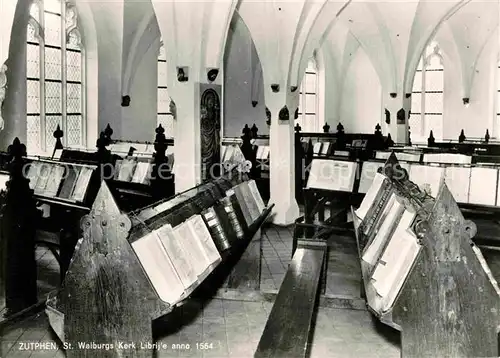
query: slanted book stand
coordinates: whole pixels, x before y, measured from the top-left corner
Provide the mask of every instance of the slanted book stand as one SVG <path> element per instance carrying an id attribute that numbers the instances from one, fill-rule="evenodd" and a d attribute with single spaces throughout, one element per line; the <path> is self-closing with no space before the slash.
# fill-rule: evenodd
<path id="1" fill-rule="evenodd" d="M 168 313 L 185 302 L 196 288 L 200 286 L 211 272 L 222 268 L 233 269 L 222 264 L 208 267 L 205 275 L 199 275 L 195 284 L 184 290 L 181 300 L 170 304 L 160 299 L 158 288 L 165 291 L 165 287 L 156 285 L 154 279 L 147 270 L 133 244 L 143 239 L 152 232 L 170 225 L 174 228 L 213 205 L 227 194 L 232 184 L 223 180 L 219 182 L 203 184 L 173 198 L 128 214 L 122 212 L 107 184 L 103 182 L 90 213 L 82 219 L 83 237 L 78 243 L 61 291 L 48 299 L 46 310 L 51 326 L 65 345 L 67 357 L 85 357 L 89 356 L 110 357 L 151 357 L 156 347 L 153 343 L 152 321 Z M 253 239 L 272 209 L 271 205 L 254 214 L 252 222 L 245 229 L 245 236 L 239 239 L 236 246 L 244 250 L 248 242 Z M 183 252 L 193 249 L 191 237 L 182 237 L 182 241 L 175 241 L 176 245 L 182 242 Z M 220 255 L 226 262 L 242 253 L 237 249 L 226 255 Z M 86 346 L 81 343 L 91 343 L 95 346 Z M 174 292 L 174 281 L 167 281 L 171 283 Z M 191 269 L 186 266 L 181 269 Z"/>
<path id="2" fill-rule="evenodd" d="M 480 251 L 471 241 L 476 231 L 475 224 L 464 219 L 458 206 L 444 182 L 434 200 L 409 180 L 407 173 L 396 178 L 393 168 L 399 165 L 393 154 L 388 160 L 384 169 L 384 183 L 373 197 L 366 196 L 372 203 L 362 203 L 362 207 L 370 206 L 363 219 L 354 214 L 356 231 L 367 300 L 368 305 L 381 321 L 401 331 L 402 357 L 498 357 L 498 334 L 500 302 L 500 291 Z M 395 297 L 389 306 L 381 307 L 379 301 L 385 299 L 380 294 L 381 289 L 377 290 L 376 271 L 382 267 L 391 265 L 386 254 L 392 242 L 401 238 L 398 233 L 402 222 L 401 217 L 395 219 L 382 214 L 389 201 L 387 193 L 394 193 L 407 209 L 416 215 L 407 232 L 408 236 L 400 243 L 399 252 L 404 252 L 406 246 L 414 239 L 419 247 L 405 276 L 402 271 L 396 273 L 402 275 L 401 286 L 391 294 Z M 377 259 L 371 263 L 365 261 L 367 251 L 376 241 L 377 234 L 383 235 L 383 221 L 394 219 L 394 223 L 388 231 Z M 404 271 L 404 265 L 399 268 Z"/>

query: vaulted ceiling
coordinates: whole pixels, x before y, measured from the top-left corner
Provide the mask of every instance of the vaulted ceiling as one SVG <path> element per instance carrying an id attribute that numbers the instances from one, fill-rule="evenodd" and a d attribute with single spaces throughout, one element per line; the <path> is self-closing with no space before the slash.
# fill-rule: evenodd
<path id="1" fill-rule="evenodd" d="M 260 60 L 265 84 L 277 83 L 285 88 L 298 86 L 308 60 L 316 50 L 322 49 L 328 59 L 327 64 L 341 81 L 353 52 L 362 49 L 367 54 L 379 76 L 384 92 L 406 93 L 411 91 L 413 76 L 424 48 L 433 38 L 439 29 L 446 27 L 451 34 L 459 57 L 464 88 L 470 88 L 478 59 L 488 41 L 497 34 L 499 7 L 498 0 L 453 0 L 439 1 L 427 0 L 413 1 L 387 0 L 383 2 L 371 0 L 293 0 L 288 1 L 222 0 L 189 1 L 179 0 L 109 0 L 105 2 L 98 0 L 73 0 L 79 9 L 87 7 L 93 10 L 79 15 L 86 24 L 84 32 L 95 32 L 95 35 L 83 33 L 86 38 L 94 37 L 101 46 L 96 46 L 101 51 L 111 51 L 115 57 L 118 50 L 122 55 L 116 62 L 120 72 L 122 92 L 128 91 L 140 57 L 152 46 L 159 46 L 160 33 L 167 51 L 169 67 L 173 72 L 176 66 L 190 67 L 190 77 L 198 81 L 206 75 L 208 69 L 221 67 L 230 23 L 233 18 L 243 22 L 249 30 Z M 1 0 L 2 28 L 11 26 L 14 17 L 12 0 Z M 5 61 L 10 38 L 3 35 L 0 63 Z M 29 1 L 19 1 L 25 6 Z"/>

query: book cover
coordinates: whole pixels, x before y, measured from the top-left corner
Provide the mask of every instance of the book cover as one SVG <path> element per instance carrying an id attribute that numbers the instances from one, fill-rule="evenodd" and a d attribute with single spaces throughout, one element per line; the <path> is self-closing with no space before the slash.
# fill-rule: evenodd
<path id="1" fill-rule="evenodd" d="M 240 225 L 243 232 L 246 233 L 249 227 L 245 218 L 245 216 L 240 205 L 235 193 L 233 189 L 229 189 L 226 193 L 226 197 L 222 199 L 225 203 L 227 199 L 230 202 L 238 223 Z M 233 225 L 233 226 L 238 233 L 238 231 L 235 225 Z"/>
<path id="2" fill-rule="evenodd" d="M 257 204 L 258 210 L 260 214 L 258 215 L 262 214 L 266 207 L 263 200 L 259 190 L 258 189 L 255 180 L 254 181 L 253 179 L 248 181 L 248 186 L 252 195 L 254 199 Z"/>
<path id="3" fill-rule="evenodd" d="M 253 223 L 255 214 L 252 214 L 251 210 L 249 206 L 251 206 L 246 202 L 248 201 L 247 194 L 244 192 L 242 184 L 238 184 L 232 188 L 230 194 L 228 196 L 232 194 L 233 192 L 236 197 L 240 207 L 245 219 L 247 226 L 249 226 Z"/>
<path id="4" fill-rule="evenodd" d="M 85 167 L 81 167 L 78 177 L 76 181 L 75 186 L 71 195 L 71 199 L 79 202 L 83 202 L 85 198 L 90 180 L 93 172 L 93 169 Z"/>
<path id="5" fill-rule="evenodd" d="M 61 183 L 64 173 L 65 169 L 63 166 L 59 165 L 54 165 L 51 172 L 50 177 L 50 179 L 46 186 L 45 195 L 50 197 L 54 197 L 58 194 Z"/>
<path id="6" fill-rule="evenodd" d="M 62 184 L 58 197 L 65 199 L 70 199 L 72 193 L 76 184 L 80 171 L 82 167 L 76 166 L 70 166 L 66 165 L 66 170 L 65 177 Z"/>
<path id="7" fill-rule="evenodd" d="M 244 239 L 245 235 L 243 227 L 240 222 L 237 214 L 234 208 L 232 203 L 231 198 L 227 196 L 221 199 L 221 205 L 216 206 L 216 211 L 221 219 L 221 223 L 226 230 L 226 234 L 231 242 L 234 242 L 235 240 Z"/>
<path id="8" fill-rule="evenodd" d="M 231 245 L 224 229 L 213 207 L 208 208 L 201 213 L 215 244 L 219 252 L 223 252 L 229 249 Z"/>

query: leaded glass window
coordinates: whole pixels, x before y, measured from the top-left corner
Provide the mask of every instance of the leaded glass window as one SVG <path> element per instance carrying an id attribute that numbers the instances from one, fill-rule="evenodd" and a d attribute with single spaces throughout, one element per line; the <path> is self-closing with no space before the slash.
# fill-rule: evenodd
<path id="1" fill-rule="evenodd" d="M 175 123 L 173 115 L 170 108 L 170 103 L 171 99 L 168 92 L 167 83 L 167 65 L 165 49 L 163 45 L 161 45 L 159 50 L 158 61 L 158 77 L 157 92 L 158 96 L 157 103 L 157 125 L 161 124 L 164 128 L 166 137 L 174 137 L 175 129 Z"/>
<path id="2" fill-rule="evenodd" d="M 30 17 L 27 32 L 27 149 L 29 154 L 50 154 L 54 147 L 55 141 L 53 133 L 59 124 L 64 133 L 63 145 L 73 147 L 83 146 L 85 142 L 85 134 L 84 115 L 85 111 L 84 80 L 84 50 L 81 44 L 81 38 L 77 26 L 77 17 L 75 8 L 71 5 L 59 0 L 35 0 L 30 10 Z"/>
<path id="3" fill-rule="evenodd" d="M 304 132 L 322 132 L 322 123 L 320 123 L 318 113 L 318 73 L 315 61 L 313 57 L 308 63 L 299 91 L 299 104 L 298 117 L 294 122 L 299 124 Z"/>
<path id="4" fill-rule="evenodd" d="M 411 133 L 412 141 L 416 143 L 421 142 L 426 142 L 430 132 L 432 130 L 435 139 L 443 139 L 443 112 L 444 76 L 443 57 L 440 48 L 436 42 L 432 42 L 427 48 L 421 59 L 416 72 L 413 85 L 412 95 L 411 114 L 409 122 Z"/>

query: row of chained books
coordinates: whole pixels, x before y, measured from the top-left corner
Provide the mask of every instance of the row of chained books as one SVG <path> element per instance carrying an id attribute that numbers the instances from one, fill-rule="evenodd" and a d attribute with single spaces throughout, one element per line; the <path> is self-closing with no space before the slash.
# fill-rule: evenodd
<path id="1" fill-rule="evenodd" d="M 356 216 L 362 223 L 358 229 L 358 242 L 362 242 L 360 254 L 364 270 L 367 274 L 365 278 L 368 305 L 376 312 L 380 314 L 387 312 L 391 309 L 414 263 L 421 248 L 414 231 L 414 227 L 416 216 L 416 208 L 397 191 L 395 187 L 385 175 L 377 173 L 359 208 L 354 212 Z"/>
<path id="2" fill-rule="evenodd" d="M 193 290 L 213 271 L 221 261 L 221 254 L 225 251 L 231 249 L 237 241 L 245 239 L 245 234 L 248 229 L 265 211 L 265 206 L 254 180 L 242 182 L 228 190 L 225 196 L 219 200 L 212 206 L 193 216 L 176 226 L 167 223 L 130 243 L 159 297 L 170 305 L 174 305 L 188 297 Z M 176 205 L 176 197 L 169 200 L 147 210 L 160 213 Z"/>
<path id="3" fill-rule="evenodd" d="M 96 166 L 79 164 L 40 160 L 36 160 L 28 164 L 27 170 L 24 170 L 24 174 L 29 181 L 30 188 L 38 195 L 50 198 L 57 198 L 67 200 L 74 202 L 84 202 L 91 178 L 97 168 Z"/>

